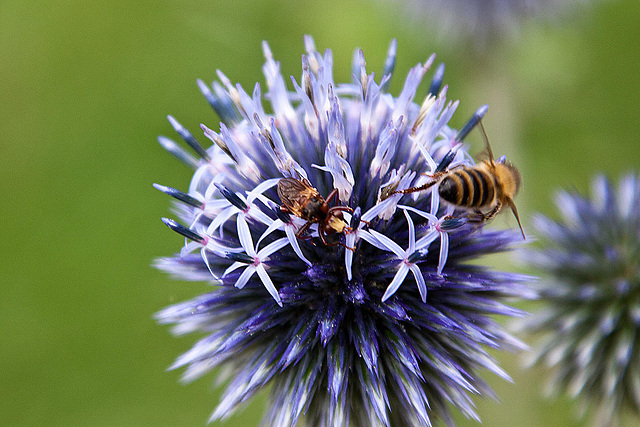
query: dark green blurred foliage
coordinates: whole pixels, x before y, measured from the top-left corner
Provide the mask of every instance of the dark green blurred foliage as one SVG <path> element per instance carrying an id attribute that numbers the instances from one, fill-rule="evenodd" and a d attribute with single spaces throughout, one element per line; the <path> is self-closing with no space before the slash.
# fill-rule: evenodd
<path id="1" fill-rule="evenodd" d="M 0 191 L 3 223 L 0 313 L 1 335 L 0 420 L 9 425 L 204 425 L 218 398 L 206 378 L 184 388 L 178 384 L 179 373 L 164 371 L 176 356 L 189 348 L 195 338 L 174 339 L 150 318 L 162 306 L 205 292 L 207 285 L 176 282 L 149 267 L 152 259 L 178 250 L 182 240 L 159 221 L 169 214 L 169 199 L 151 187 L 153 181 L 186 190 L 191 172 L 162 150 L 156 142 L 157 134 L 175 137 L 164 116 L 171 113 L 198 136 L 201 121 L 217 129 L 217 120 L 196 87 L 195 79 L 213 80 L 216 67 L 250 91 L 255 81 L 263 82 L 261 40 L 268 40 L 285 73 L 299 77 L 303 33 L 313 34 L 319 49 L 333 48 L 336 80 L 349 80 L 352 50 L 363 47 L 369 68 L 379 76 L 389 39 L 398 38 L 398 63 L 392 88 L 398 88 L 408 68 L 435 51 L 446 65 L 445 82 L 451 85 L 449 96 L 463 101 L 452 123 L 459 125 L 483 102 L 491 105 L 485 122 L 496 154 L 506 153 L 522 170 L 524 183 L 518 202 L 525 227 L 533 210 L 549 213 L 550 192 L 557 187 L 586 189 L 592 173 L 602 170 L 615 178 L 640 166 L 637 119 L 640 104 L 639 8 L 636 0 L 597 2 L 555 22 L 527 22 L 519 39 L 499 41 L 482 50 L 470 48 L 467 43 L 436 36 L 436 32 L 407 19 L 399 7 L 369 1 L 281 2 L 142 1 L 138 2 L 23 1 L 5 0 L 0 5 Z M 492 382 L 503 402 L 479 401 L 479 412 L 487 426 L 575 425 L 570 402 L 549 402 L 540 397 L 540 372 L 522 373 L 516 356 L 502 354 L 500 359 L 517 383 Z M 262 403 L 257 400 L 227 425 L 256 425 L 261 417 Z M 507 214 L 495 220 L 498 227 L 516 226 Z M 459 420 L 461 425 L 475 425 L 473 421 Z"/>

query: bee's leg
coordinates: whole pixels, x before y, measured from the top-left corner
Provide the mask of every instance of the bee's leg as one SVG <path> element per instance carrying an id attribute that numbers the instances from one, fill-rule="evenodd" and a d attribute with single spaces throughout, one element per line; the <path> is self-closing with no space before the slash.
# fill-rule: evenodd
<path id="1" fill-rule="evenodd" d="M 318 233 L 321 240 L 323 244 L 329 246 L 333 246 L 327 242 L 326 237 L 324 230 L 323 224 L 318 224 Z"/>
<path id="2" fill-rule="evenodd" d="M 479 210 L 474 210 L 474 211 L 467 214 L 467 217 L 470 222 L 482 222 L 484 219 L 484 214 Z"/>
<path id="3" fill-rule="evenodd" d="M 484 221 L 488 221 L 492 219 L 499 213 L 503 206 L 502 202 L 498 202 L 494 208 L 489 212 L 485 214 L 483 219 Z"/>
<path id="4" fill-rule="evenodd" d="M 302 240 L 310 240 L 311 244 L 315 246 L 312 236 L 309 235 L 305 236 L 303 235 L 309 228 L 312 224 L 311 222 L 307 222 L 295 233 L 296 237 Z"/>
<path id="5" fill-rule="evenodd" d="M 337 201 L 338 190 L 334 188 L 327 197 L 325 201 L 325 203 L 327 206 L 330 202 L 332 198 L 336 198 L 336 203 Z"/>
<path id="6" fill-rule="evenodd" d="M 346 211 L 352 213 L 353 211 L 353 209 L 347 206 L 337 206 L 330 208 L 328 211 L 328 215 L 333 215 L 333 212 L 340 211 Z"/>
<path id="7" fill-rule="evenodd" d="M 350 250 L 353 252 L 355 252 L 355 248 L 350 247 L 343 243 L 339 241 L 339 240 L 335 242 L 329 243 L 325 240 L 324 239 L 323 243 L 328 246 L 337 246 L 339 245 L 345 248 L 346 249 Z M 323 234 L 320 234 L 322 239 Z"/>
<path id="8" fill-rule="evenodd" d="M 355 247 L 352 248 L 341 242 L 336 243 L 348 250 L 352 250 L 350 251 L 355 252 Z"/>
<path id="9" fill-rule="evenodd" d="M 280 208 L 281 211 L 285 213 L 292 214 L 291 210 L 287 207 L 285 205 L 281 205 Z"/>
<path id="10" fill-rule="evenodd" d="M 335 246 L 339 245 L 343 247 L 352 251 L 355 251 L 355 248 L 352 248 L 347 246 L 338 240 L 338 241 L 330 243 L 326 240 L 326 235 L 323 228 L 320 223 L 318 227 L 318 232 L 321 239 L 323 243 L 327 246 Z"/>
<path id="11" fill-rule="evenodd" d="M 438 171 L 433 173 L 429 173 L 427 172 L 421 173 L 421 175 L 429 177 L 435 180 L 438 180 L 439 178 L 453 170 L 463 167 L 464 167 L 464 164 L 458 164 L 454 166 L 443 171 Z"/>
<path id="12" fill-rule="evenodd" d="M 471 213 L 469 216 L 469 220 L 478 222 L 489 221 L 491 220 L 499 213 L 503 206 L 502 202 L 498 202 L 494 208 L 490 211 L 488 213 L 484 213 L 479 210 L 476 210 L 473 215 L 475 216 L 471 218 Z"/>
<path id="13" fill-rule="evenodd" d="M 350 247 L 345 244 L 340 243 L 342 247 L 343 246 L 345 249 L 352 250 L 350 251 L 355 252 L 355 247 Z"/>
<path id="14" fill-rule="evenodd" d="M 392 192 L 391 195 L 396 194 L 406 194 L 420 191 L 425 190 L 431 187 L 439 182 L 439 179 L 435 179 L 418 187 L 412 187 L 402 190 Z"/>
<path id="15" fill-rule="evenodd" d="M 355 248 L 350 247 L 343 243 L 338 241 L 339 242 L 328 243 L 327 246 L 337 246 L 339 245 L 345 248 L 346 249 L 350 250 L 353 252 L 355 252 Z"/>

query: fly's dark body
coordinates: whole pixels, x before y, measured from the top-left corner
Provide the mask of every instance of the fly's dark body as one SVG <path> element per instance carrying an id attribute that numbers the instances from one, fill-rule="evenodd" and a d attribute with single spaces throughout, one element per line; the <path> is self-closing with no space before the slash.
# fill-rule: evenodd
<path id="1" fill-rule="evenodd" d="M 329 202 L 339 194 L 335 188 L 325 200 L 319 193 L 306 179 L 300 180 L 291 177 L 281 179 L 277 186 L 277 192 L 280 199 L 283 204 L 280 209 L 307 221 L 297 232 L 296 236 L 302 239 L 304 234 L 312 224 L 317 223 L 319 236 L 323 244 L 330 246 L 340 245 L 348 249 L 353 250 L 340 242 L 328 242 L 325 236 L 348 231 L 349 227 L 343 219 L 342 211 L 353 212 L 349 206 L 339 206 L 329 207 Z"/>

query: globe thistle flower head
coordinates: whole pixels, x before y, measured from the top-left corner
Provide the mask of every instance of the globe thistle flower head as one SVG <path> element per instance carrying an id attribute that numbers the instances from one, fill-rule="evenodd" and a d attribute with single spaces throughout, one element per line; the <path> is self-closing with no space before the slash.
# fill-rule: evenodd
<path id="1" fill-rule="evenodd" d="M 447 36 L 447 40 L 456 39 L 467 39 L 480 48 L 493 40 L 511 38 L 517 35 L 526 21 L 532 19 L 549 19 L 556 18 L 560 15 L 565 15 L 578 5 L 586 2 L 579 0 L 567 1 L 547 0 L 402 0 L 394 0 L 395 3 L 403 3 L 411 12 L 413 19 L 428 22 L 428 27 L 434 27 Z"/>
<path id="2" fill-rule="evenodd" d="M 394 66 L 396 44 L 392 42 L 381 80 L 367 70 L 361 50 L 354 55 L 354 80 L 340 85 L 333 81 L 331 50 L 319 54 L 311 37 L 306 37 L 301 76 L 286 83 L 268 45 L 264 43 L 266 92 L 257 84 L 250 94 L 220 72 L 212 86 L 198 82 L 205 97 L 222 120 L 217 131 L 202 124 L 203 135 L 213 143 L 207 149 L 172 117 L 168 120 L 197 157 L 166 137 L 159 138 L 163 147 L 195 172 L 187 192 L 157 184 L 156 188 L 176 199 L 175 214 L 179 220 L 163 218 L 166 225 L 186 238 L 184 247 L 175 256 L 158 259 L 155 266 L 181 279 L 211 282 L 212 292 L 162 310 L 157 316 L 160 323 L 174 324 L 174 334 L 200 333 L 203 337 L 171 367 L 186 367 L 183 378 L 189 382 L 220 366 L 218 377 L 228 385 L 211 419 L 223 419 L 269 384 L 272 396 L 265 420 L 269 425 L 296 425 L 301 419 L 312 425 L 430 425 L 435 417 L 452 424 L 452 406 L 468 417 L 477 418 L 470 395 L 494 396 L 479 374 L 484 369 L 506 379 L 510 378 L 487 352 L 488 348 L 518 350 L 524 345 L 503 331 L 490 315 L 520 316 L 521 312 L 505 304 L 505 300 L 530 297 L 525 276 L 494 271 L 467 263 L 481 255 L 505 251 L 521 239 L 518 231 L 490 231 L 467 220 L 466 212 L 443 204 L 429 192 L 402 195 L 399 191 L 430 180 L 427 175 L 457 165 L 474 164 L 462 140 L 487 111 L 483 106 L 460 133 L 448 125 L 459 102 L 448 101 L 442 83 L 444 66 L 438 66 L 423 103 L 415 103 L 419 86 L 435 57 L 411 69 L 397 98 L 386 91 Z"/>
<path id="3" fill-rule="evenodd" d="M 546 249 L 535 252 L 527 251 L 526 258 L 530 264 L 547 273 L 548 278 L 541 286 L 540 293 L 546 307 L 523 323 L 524 328 L 530 332 L 543 333 L 544 338 L 536 349 L 532 363 L 543 364 L 553 369 L 554 374 L 549 387 L 551 393 L 565 393 L 580 399 L 582 414 L 594 407 L 597 423 L 601 425 L 615 424 L 622 408 L 630 408 L 636 415 L 640 415 L 640 345 L 637 339 L 640 334 L 640 177 L 631 174 L 622 178 L 617 190 L 602 175 L 594 178 L 591 200 L 574 193 L 560 192 L 555 200 L 561 215 L 558 221 L 539 215 L 535 222 L 536 230 L 549 245 Z"/>

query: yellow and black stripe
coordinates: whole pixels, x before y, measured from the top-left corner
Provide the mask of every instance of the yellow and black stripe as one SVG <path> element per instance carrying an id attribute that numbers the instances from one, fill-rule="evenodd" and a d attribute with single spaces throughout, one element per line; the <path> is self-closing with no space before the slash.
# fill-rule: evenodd
<path id="1" fill-rule="evenodd" d="M 495 197 L 496 185 L 494 177 L 484 169 L 465 167 L 465 168 L 451 171 L 441 180 L 438 191 L 441 198 L 450 203 L 461 207 L 477 209 L 492 203 Z"/>

